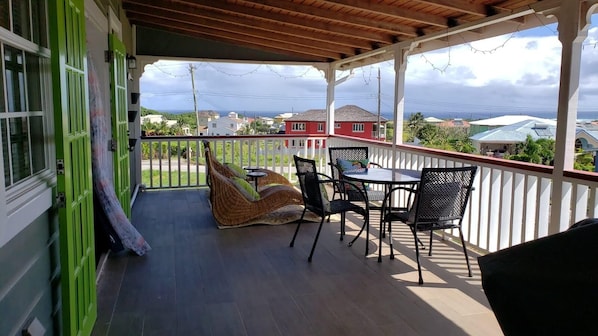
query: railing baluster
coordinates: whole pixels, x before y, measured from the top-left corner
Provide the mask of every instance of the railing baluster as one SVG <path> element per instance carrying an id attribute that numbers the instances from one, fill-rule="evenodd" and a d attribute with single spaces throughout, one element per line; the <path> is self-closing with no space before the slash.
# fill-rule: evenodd
<path id="1" fill-rule="evenodd" d="M 327 152 L 327 146 L 361 146 L 366 145 L 370 148 L 371 160 L 387 167 L 394 165 L 398 168 L 419 169 L 426 167 L 454 167 L 475 165 L 479 167 L 464 223 L 463 231 L 468 243 L 484 250 L 492 251 L 548 235 L 551 211 L 558 211 L 560 216 L 558 230 L 565 230 L 571 224 L 581 219 L 598 215 L 598 177 L 593 173 L 567 173 L 556 181 L 551 167 L 532 165 L 475 155 L 470 155 L 388 143 L 363 140 L 340 136 L 295 136 L 286 134 L 269 136 L 201 137 L 150 137 L 142 138 L 144 161 L 142 166 L 149 171 L 142 182 L 149 188 L 202 187 L 208 182 L 200 177 L 205 175 L 205 167 L 199 167 L 203 156 L 201 141 L 205 139 L 209 140 L 218 159 L 224 162 L 232 162 L 241 166 L 256 165 L 279 172 L 292 182 L 296 182 L 292 157 L 293 153 L 318 160 L 320 170 L 329 172 Z M 562 209 L 552 208 L 551 196 L 554 183 L 563 183 Z M 173 173 L 178 173 L 178 183 L 173 181 Z M 181 157 L 183 150 L 187 153 L 185 158 Z M 168 174 L 168 181 L 164 181 L 164 174 Z M 196 152 L 192 155 L 193 145 Z M 447 230 L 447 234 L 456 234 Z"/>

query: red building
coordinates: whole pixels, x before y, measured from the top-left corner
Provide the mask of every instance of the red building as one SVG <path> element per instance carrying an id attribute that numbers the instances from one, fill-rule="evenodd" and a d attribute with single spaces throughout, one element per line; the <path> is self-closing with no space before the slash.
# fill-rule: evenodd
<path id="1" fill-rule="evenodd" d="M 370 112 L 354 105 L 346 105 L 335 110 L 334 120 L 335 122 L 334 133 L 340 135 L 344 135 L 373 140 L 378 139 L 378 115 Z M 312 134 L 310 135 L 326 134 L 326 109 L 313 109 L 305 112 L 296 114 L 285 120 L 285 134 L 293 135 Z M 381 131 L 380 140 L 385 141 L 385 124 L 387 121 L 384 117 L 380 117 Z M 291 143 L 286 146 L 293 147 L 303 146 L 304 143 Z M 317 142 L 316 147 L 326 146 Z"/>

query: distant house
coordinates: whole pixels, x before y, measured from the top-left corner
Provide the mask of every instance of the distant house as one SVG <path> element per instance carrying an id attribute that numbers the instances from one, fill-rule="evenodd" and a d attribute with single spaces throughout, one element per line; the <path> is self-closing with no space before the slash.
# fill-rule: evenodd
<path id="1" fill-rule="evenodd" d="M 204 136 L 208 134 L 208 127 L 206 126 L 199 126 L 199 136 Z"/>
<path id="2" fill-rule="evenodd" d="M 177 125 L 177 121 L 175 120 L 170 120 L 165 117 L 162 115 L 148 114 L 150 115 L 142 116 L 140 118 L 140 123 L 142 124 L 147 123 L 160 124 L 164 121 L 168 127 L 171 127 Z"/>
<path id="3" fill-rule="evenodd" d="M 513 153 L 517 144 L 525 142 L 528 135 L 535 140 L 542 138 L 555 139 L 556 135 L 556 121 L 549 120 L 545 119 L 541 122 L 533 120 L 525 120 L 509 125 L 491 129 L 484 132 L 478 133 L 470 137 L 474 146 L 479 153 L 494 156 L 501 157 L 506 153 Z"/>
<path id="4" fill-rule="evenodd" d="M 514 124 L 522 121 L 531 120 L 541 123 L 548 123 L 553 122 L 553 120 L 524 115 L 505 115 L 503 116 L 480 120 L 470 122 L 470 134 L 473 135 L 493 129 L 505 126 Z"/>
<path id="5" fill-rule="evenodd" d="M 247 123 L 246 119 L 241 119 L 236 112 L 230 112 L 226 117 L 222 117 L 212 120 L 208 124 L 208 128 L 207 135 L 214 136 L 225 136 L 236 135 Z"/>
<path id="6" fill-rule="evenodd" d="M 590 124 L 585 125 L 581 125 L 577 130 L 576 135 L 576 147 L 585 151 L 591 151 L 595 152 L 598 151 L 598 125 Z"/>
<path id="7" fill-rule="evenodd" d="M 378 139 L 377 122 L 378 124 L 378 116 L 366 110 L 354 105 L 346 105 L 335 110 L 334 121 L 335 134 L 344 135 L 373 140 Z M 313 109 L 305 112 L 296 114 L 285 120 L 285 133 L 290 135 L 325 134 L 327 129 L 326 124 L 326 109 Z M 387 121 L 384 117 L 380 117 L 381 129 L 381 140 L 385 140 L 385 125 Z M 290 147 L 300 146 L 301 144 L 290 143 Z M 316 143 L 316 147 L 325 145 Z"/>
<path id="8" fill-rule="evenodd" d="M 434 117 L 427 117 L 423 119 L 426 123 L 433 124 L 437 124 L 443 122 L 444 120 Z"/>
<path id="9" fill-rule="evenodd" d="M 201 130 L 201 126 L 206 127 L 210 121 L 217 119 L 221 116 L 218 112 L 211 110 L 201 110 L 203 111 L 198 111 L 197 115 L 198 123 L 200 127 L 200 131 Z"/>
<path id="10" fill-rule="evenodd" d="M 266 117 L 265 117 L 259 116 L 261 117 L 257 117 L 257 121 L 258 121 L 266 125 L 272 126 L 274 123 L 274 118 Z"/>
<path id="11" fill-rule="evenodd" d="M 470 123 L 469 122 L 462 119 L 456 118 L 457 119 L 442 121 L 435 124 L 439 127 L 452 128 L 458 128 L 463 130 L 468 133 L 470 127 Z"/>
<path id="12" fill-rule="evenodd" d="M 285 120 L 293 116 L 293 113 L 287 112 L 289 113 L 282 113 L 277 115 L 273 118 L 275 123 L 284 123 Z"/>

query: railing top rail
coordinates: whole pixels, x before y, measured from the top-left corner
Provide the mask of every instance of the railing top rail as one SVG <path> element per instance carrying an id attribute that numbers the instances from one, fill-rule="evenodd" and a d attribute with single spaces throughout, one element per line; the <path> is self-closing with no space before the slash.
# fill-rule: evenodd
<path id="1" fill-rule="evenodd" d="M 554 167 L 518 161 L 509 160 L 478 155 L 455 152 L 437 149 L 420 147 L 420 146 L 402 144 L 395 147 L 400 150 L 420 153 L 427 156 L 434 156 L 453 159 L 466 162 L 477 162 L 486 166 L 491 165 L 527 171 L 530 171 L 543 174 L 552 174 L 553 168 Z M 365 144 L 370 144 L 374 143 L 378 146 L 388 147 L 389 149 L 393 148 L 393 144 L 386 142 L 367 140 L 339 135 L 332 135 L 331 138 L 341 138 L 353 141 L 363 142 Z"/>
<path id="2" fill-rule="evenodd" d="M 237 135 L 205 136 L 190 136 L 182 135 L 178 136 L 168 135 L 146 136 L 141 136 L 141 139 L 146 141 L 157 140 L 211 140 L 242 139 L 277 139 L 300 138 L 326 138 L 329 136 L 322 134 L 268 134 L 266 135 Z"/>

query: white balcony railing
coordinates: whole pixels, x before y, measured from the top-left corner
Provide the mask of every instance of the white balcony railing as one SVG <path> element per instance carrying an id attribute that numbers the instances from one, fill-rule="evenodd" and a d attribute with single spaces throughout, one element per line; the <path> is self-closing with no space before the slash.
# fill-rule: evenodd
<path id="1" fill-rule="evenodd" d="M 193 187 L 205 185 L 205 169 L 201 140 L 210 140 L 214 151 L 221 162 L 232 162 L 241 166 L 261 166 L 281 173 L 291 181 L 295 181 L 292 154 L 314 159 L 318 162 L 320 171 L 329 172 L 326 146 L 368 146 L 370 150 L 370 160 L 386 167 L 421 169 L 425 167 L 451 167 L 467 165 L 475 165 L 479 167 L 463 227 L 465 239 L 471 245 L 490 252 L 548 235 L 549 232 L 564 231 L 573 223 L 587 217 L 595 217 L 598 212 L 598 174 L 579 172 L 566 172 L 561 176 L 555 176 L 552 167 L 517 162 L 476 155 L 470 155 L 405 145 L 394 145 L 387 143 L 340 136 L 299 136 L 276 135 L 272 136 L 200 137 L 150 137 L 142 139 L 142 183 L 148 188 L 162 188 Z M 560 203 L 551 199 L 552 189 L 559 182 L 563 190 Z M 552 210 L 560 212 L 559 223 L 550 223 Z M 447 236 L 455 233 L 446 231 Z"/>

